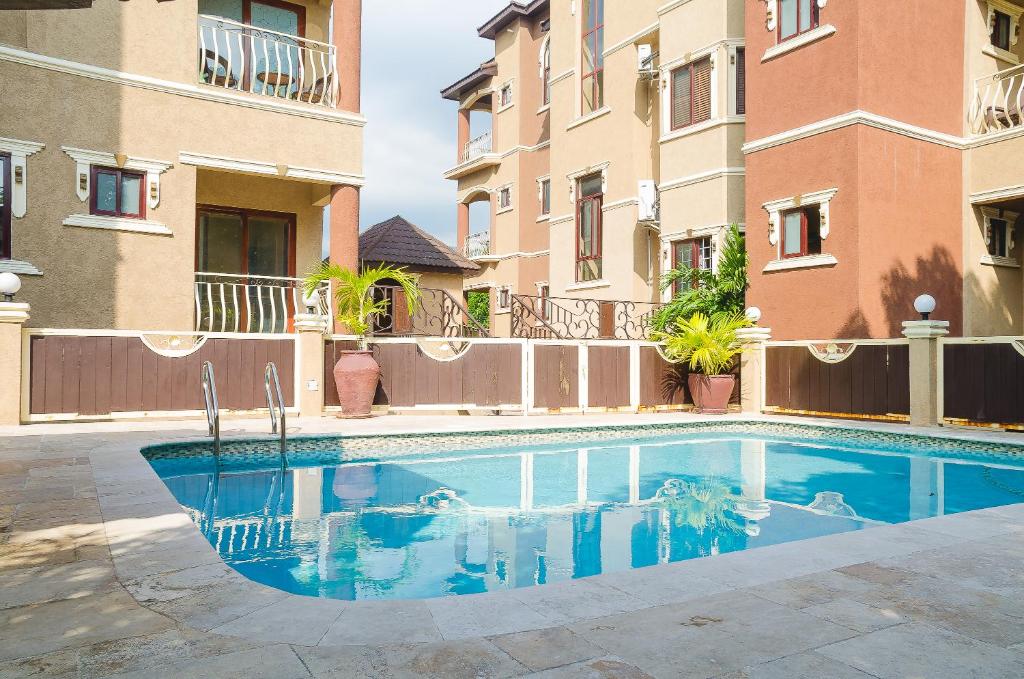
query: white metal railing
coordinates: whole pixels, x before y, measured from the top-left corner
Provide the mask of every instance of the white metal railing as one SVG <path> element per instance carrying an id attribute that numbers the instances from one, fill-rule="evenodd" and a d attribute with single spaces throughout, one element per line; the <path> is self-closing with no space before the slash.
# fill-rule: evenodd
<path id="1" fill-rule="evenodd" d="M 479 232 L 481 233 L 472 234 L 467 237 L 464 248 L 465 257 L 476 257 L 490 255 L 490 236 L 489 232 Z"/>
<path id="2" fill-rule="evenodd" d="M 217 16 L 199 15 L 198 22 L 199 65 L 198 76 L 200 83 L 226 89 L 253 93 L 333 107 L 337 97 L 336 50 L 334 45 L 244 24 Z"/>
<path id="3" fill-rule="evenodd" d="M 490 131 L 473 139 L 466 143 L 463 152 L 462 162 L 467 162 L 492 151 L 492 137 Z"/>
<path id="4" fill-rule="evenodd" d="M 253 276 L 200 272 L 196 272 L 194 287 L 195 315 L 195 331 L 211 332 L 264 333 L 288 333 L 295 314 L 305 312 L 303 279 L 265 276 Z M 328 327 L 333 327 L 331 284 L 327 281 L 318 288 L 316 299 L 316 309 L 328 319 Z"/>
<path id="5" fill-rule="evenodd" d="M 1022 113 L 1024 109 L 1024 64 L 999 72 L 975 80 L 975 91 L 969 115 L 969 123 L 973 132 L 977 134 L 985 134 L 1023 126 Z"/>

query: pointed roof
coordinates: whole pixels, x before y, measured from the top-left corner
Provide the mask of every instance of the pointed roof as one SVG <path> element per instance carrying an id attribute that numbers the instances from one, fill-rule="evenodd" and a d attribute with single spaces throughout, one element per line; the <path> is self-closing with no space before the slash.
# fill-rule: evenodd
<path id="1" fill-rule="evenodd" d="M 409 222 L 401 216 L 397 216 L 373 226 L 359 236 L 359 259 L 365 262 L 385 263 L 407 267 L 414 271 L 469 272 L 478 271 L 480 266 L 459 254 L 443 242 Z"/>

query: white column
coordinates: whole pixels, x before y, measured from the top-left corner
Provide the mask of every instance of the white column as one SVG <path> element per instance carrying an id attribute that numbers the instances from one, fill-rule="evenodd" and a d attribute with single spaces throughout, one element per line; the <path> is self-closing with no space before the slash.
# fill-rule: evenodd
<path id="1" fill-rule="evenodd" d="M 737 335 L 740 341 L 744 346 L 744 351 L 741 355 L 740 377 L 741 381 L 741 404 L 742 412 L 747 413 L 758 414 L 762 412 L 764 405 L 765 381 L 765 345 L 771 337 L 771 329 L 758 326 L 738 330 Z"/>
<path id="2" fill-rule="evenodd" d="M 928 427 L 939 426 L 939 386 L 938 382 L 939 338 L 948 335 L 949 322 L 945 321 L 922 320 L 903 322 L 903 334 L 908 338 L 910 346 L 910 422 L 911 426 Z"/>

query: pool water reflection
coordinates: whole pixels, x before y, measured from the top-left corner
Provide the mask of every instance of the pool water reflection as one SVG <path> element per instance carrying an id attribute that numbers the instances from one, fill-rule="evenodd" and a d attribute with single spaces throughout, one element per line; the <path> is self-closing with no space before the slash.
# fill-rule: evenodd
<path id="1" fill-rule="evenodd" d="M 924 457 L 910 452 L 859 450 L 839 442 L 827 446 L 741 437 L 699 438 L 571 449 L 504 450 L 331 466 L 231 472 L 183 473 L 172 460 L 153 461 L 158 473 L 228 564 L 253 580 L 294 593 L 339 599 L 424 598 L 508 589 L 654 565 L 938 515 L 1024 501 L 1024 469 L 1012 459 L 1005 464 L 946 456 Z"/>

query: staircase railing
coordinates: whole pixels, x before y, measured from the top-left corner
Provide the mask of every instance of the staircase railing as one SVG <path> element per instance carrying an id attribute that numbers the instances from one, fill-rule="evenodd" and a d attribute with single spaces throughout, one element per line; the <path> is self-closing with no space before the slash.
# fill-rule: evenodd
<path id="1" fill-rule="evenodd" d="M 219 460 L 221 450 L 220 433 L 219 407 L 213 366 L 211 362 L 207 361 L 202 364 L 201 375 L 202 388 L 204 393 L 205 408 L 208 424 L 209 435 L 213 437 L 214 443 L 214 456 Z"/>
<path id="2" fill-rule="evenodd" d="M 271 433 L 280 435 L 280 450 L 282 466 L 287 466 L 286 421 L 286 414 L 281 387 L 275 362 L 268 362 L 265 371 L 265 388 L 271 423 Z"/>

